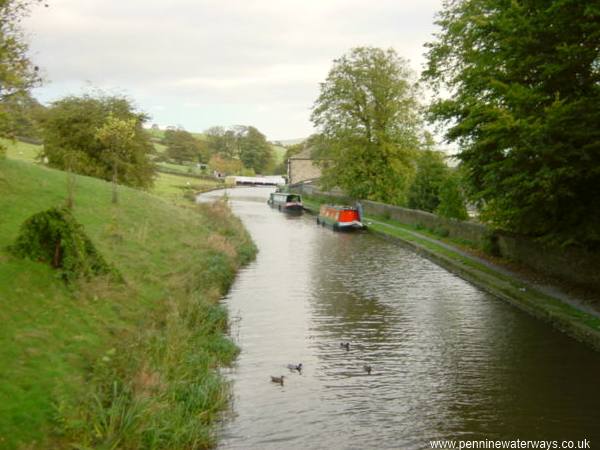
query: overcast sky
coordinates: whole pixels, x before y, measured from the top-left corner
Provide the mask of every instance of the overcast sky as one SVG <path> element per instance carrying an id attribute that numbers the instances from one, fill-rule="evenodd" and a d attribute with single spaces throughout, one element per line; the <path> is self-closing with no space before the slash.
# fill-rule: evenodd
<path id="1" fill-rule="evenodd" d="M 29 38 L 32 61 L 41 67 L 46 82 L 33 93 L 45 103 L 70 94 L 80 94 L 94 88 L 127 95 L 160 126 L 179 125 L 190 131 L 202 131 L 213 125 L 254 125 L 272 140 L 306 137 L 311 133 L 310 110 L 334 59 L 356 46 L 393 47 L 400 56 L 409 59 L 413 70 L 420 71 L 423 63 L 424 43 L 432 38 L 434 14 L 441 8 L 442 0 L 116 0 L 48 0 L 49 8 L 36 7 L 24 25 Z"/>

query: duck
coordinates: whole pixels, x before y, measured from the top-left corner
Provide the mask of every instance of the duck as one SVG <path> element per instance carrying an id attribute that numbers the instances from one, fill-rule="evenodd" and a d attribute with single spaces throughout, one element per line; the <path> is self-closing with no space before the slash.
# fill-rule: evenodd
<path id="1" fill-rule="evenodd" d="M 282 387 L 284 383 L 284 377 L 282 374 L 280 377 L 272 376 L 270 377 L 272 382 L 280 384 Z"/>
<path id="2" fill-rule="evenodd" d="M 348 351 L 350 350 L 350 343 L 348 342 L 342 342 L 341 344 L 340 342 L 340 347 L 341 347 Z"/>
<path id="3" fill-rule="evenodd" d="M 302 371 L 303 365 L 302 363 L 297 363 L 299 364 L 288 364 L 287 367 L 290 371 L 295 371 L 293 370 L 300 372 Z"/>
<path id="4" fill-rule="evenodd" d="M 371 374 L 372 370 L 372 366 L 368 365 L 364 365 L 363 368 L 367 373 L 369 375 Z"/>

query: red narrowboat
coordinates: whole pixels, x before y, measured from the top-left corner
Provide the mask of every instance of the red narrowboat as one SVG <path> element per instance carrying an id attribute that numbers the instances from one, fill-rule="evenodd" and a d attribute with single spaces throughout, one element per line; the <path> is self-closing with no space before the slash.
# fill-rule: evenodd
<path id="1" fill-rule="evenodd" d="M 335 231 L 349 230 L 356 230 L 365 228 L 365 226 L 362 222 L 361 214 L 359 208 L 342 205 L 331 205 L 325 204 L 321 206 L 317 219 L 317 223 L 326 226 L 331 226 Z"/>

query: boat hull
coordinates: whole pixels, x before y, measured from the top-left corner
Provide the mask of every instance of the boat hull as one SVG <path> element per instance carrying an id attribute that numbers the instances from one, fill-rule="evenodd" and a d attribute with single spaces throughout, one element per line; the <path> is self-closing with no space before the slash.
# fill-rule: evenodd
<path id="1" fill-rule="evenodd" d="M 355 231 L 365 229 L 365 225 L 361 222 L 356 220 L 349 222 L 342 222 L 331 219 L 331 218 L 319 215 L 317 218 L 317 223 L 323 226 L 331 227 L 335 231 Z"/>
<path id="2" fill-rule="evenodd" d="M 277 208 L 279 211 L 292 214 L 301 214 L 304 210 L 300 195 L 291 194 L 277 193 L 272 193 L 267 203 L 273 208 Z"/>

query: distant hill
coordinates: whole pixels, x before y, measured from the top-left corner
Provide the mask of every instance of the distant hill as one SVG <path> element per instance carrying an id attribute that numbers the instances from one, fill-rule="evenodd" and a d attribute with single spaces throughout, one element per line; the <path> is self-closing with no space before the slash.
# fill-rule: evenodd
<path id="1" fill-rule="evenodd" d="M 277 140 L 272 141 L 274 144 L 284 146 L 293 145 L 301 143 L 307 139 L 308 138 L 297 138 L 297 139 Z"/>

